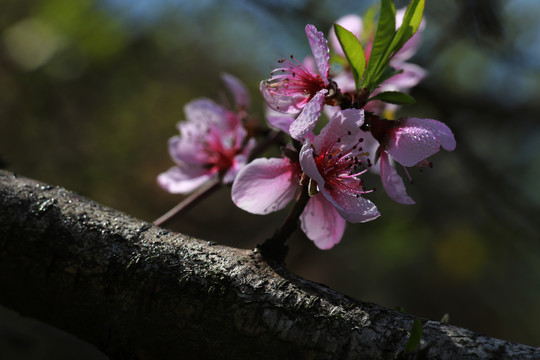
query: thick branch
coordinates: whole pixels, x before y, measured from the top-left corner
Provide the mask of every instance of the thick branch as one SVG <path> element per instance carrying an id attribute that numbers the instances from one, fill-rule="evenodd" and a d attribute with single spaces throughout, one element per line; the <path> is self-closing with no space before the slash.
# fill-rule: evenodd
<path id="1" fill-rule="evenodd" d="M 267 262 L 256 252 L 225 247 L 164 230 L 93 202 L 61 188 L 50 186 L 5 172 L 0 173 L 0 303 L 26 315 L 41 319 L 91 342 L 114 359 L 354 359 L 395 358 L 406 347 L 413 321 L 413 316 L 352 299 L 326 287 L 295 276 L 279 265 Z M 422 320 L 424 330 L 419 355 L 437 359 L 481 359 L 488 358 L 527 359 L 540 358 L 540 351 L 528 346 L 511 343 L 476 334 L 470 331 L 431 320 Z"/>

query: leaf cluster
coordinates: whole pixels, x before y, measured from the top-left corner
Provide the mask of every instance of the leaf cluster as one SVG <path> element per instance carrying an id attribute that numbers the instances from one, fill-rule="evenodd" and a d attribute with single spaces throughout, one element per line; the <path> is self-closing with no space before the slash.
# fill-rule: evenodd
<path id="1" fill-rule="evenodd" d="M 366 89 L 368 93 L 372 93 L 382 82 L 399 73 L 390 66 L 391 59 L 416 32 L 421 24 L 425 4 L 425 0 L 411 0 L 404 15 L 402 24 L 396 31 L 396 9 L 392 0 L 381 0 L 378 21 L 369 59 L 367 59 L 361 43 L 352 33 L 338 24 L 333 25 L 335 32 L 352 70 L 357 90 Z M 409 104 L 414 103 L 414 99 L 409 95 L 399 92 L 382 92 L 368 100 L 379 100 L 395 104 Z"/>

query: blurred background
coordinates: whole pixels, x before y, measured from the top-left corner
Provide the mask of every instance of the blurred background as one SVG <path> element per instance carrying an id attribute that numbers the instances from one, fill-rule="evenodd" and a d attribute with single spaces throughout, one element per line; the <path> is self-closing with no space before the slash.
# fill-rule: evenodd
<path id="1" fill-rule="evenodd" d="M 376 177 L 367 178 L 367 183 L 380 188 L 371 197 L 383 215 L 373 223 L 349 225 L 343 241 L 330 251 L 320 251 L 299 232 L 289 240 L 291 251 L 287 260 L 290 271 L 360 299 L 439 321 L 447 313 L 451 323 L 491 336 L 540 347 L 540 116 L 540 3 L 536 0 L 441 0 L 428 2 L 425 13 L 427 24 L 422 46 L 412 61 L 428 69 L 430 76 L 411 92 L 418 102 L 401 110 L 402 114 L 437 119 L 451 126 L 458 143 L 455 152 L 441 152 L 431 158 L 435 167 L 422 172 L 412 169 L 413 184 L 406 185 L 417 205 L 407 206 L 394 203 L 385 195 Z M 310 53 L 303 27 L 310 22 L 326 33 L 336 19 L 349 13 L 362 14 L 374 1 L 252 0 L 0 0 L 0 167 L 36 179 L 73 190 L 96 201 L 151 222 L 179 202 L 184 196 L 167 194 L 156 185 L 156 176 L 173 165 L 167 151 L 167 139 L 176 134 L 176 123 L 184 118 L 183 105 L 198 97 L 222 98 L 225 92 L 218 75 L 226 71 L 244 80 L 252 95 L 251 113 L 263 122 L 264 107 L 258 91 L 258 81 L 268 77 L 278 59 L 293 54 L 300 59 Z M 224 188 L 168 226 L 176 231 L 235 247 L 252 248 L 272 234 L 286 216 L 287 210 L 264 217 L 245 213 L 232 205 L 229 188 Z M 98 351 L 58 331 L 2 308 L 0 312 L 0 353 L 10 359 L 105 358 Z M 396 1 L 397 8 L 407 3 Z"/>

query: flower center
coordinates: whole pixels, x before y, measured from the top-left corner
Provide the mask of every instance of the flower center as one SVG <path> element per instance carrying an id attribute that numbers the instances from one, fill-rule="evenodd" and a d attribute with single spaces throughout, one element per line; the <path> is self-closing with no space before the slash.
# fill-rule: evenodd
<path id="1" fill-rule="evenodd" d="M 325 85 L 321 76 L 306 69 L 303 64 L 302 64 L 291 55 L 291 59 L 282 59 L 278 61 L 284 66 L 275 70 L 271 73 L 271 77 L 266 84 L 266 88 L 271 92 L 282 95 L 288 96 L 292 96 L 300 94 L 305 95 L 310 99 L 320 90 L 325 88 Z"/>
<path id="2" fill-rule="evenodd" d="M 337 190 L 359 197 L 362 193 L 371 192 L 363 190 L 363 182 L 360 176 L 366 172 L 371 163 L 367 157 L 370 153 L 364 152 L 360 144 L 364 140 L 361 137 L 356 144 L 342 145 L 339 137 L 336 142 L 327 148 L 315 157 L 315 162 L 319 171 L 325 182 L 325 189 L 330 191 Z"/>

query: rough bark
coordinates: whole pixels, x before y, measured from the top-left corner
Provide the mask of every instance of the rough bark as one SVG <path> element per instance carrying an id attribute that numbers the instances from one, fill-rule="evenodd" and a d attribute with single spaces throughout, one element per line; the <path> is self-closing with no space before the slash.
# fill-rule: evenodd
<path id="1" fill-rule="evenodd" d="M 258 252 L 231 248 L 173 233 L 98 204 L 65 189 L 51 186 L 0 170 L 0 303 L 23 314 L 52 324 L 94 344 L 113 359 L 362 359 L 384 358 L 475 359 L 540 359 L 540 351 L 532 347 L 495 339 L 444 323 L 422 319 L 423 334 L 420 347 L 411 352 L 404 352 L 414 320 L 414 316 L 350 298 L 324 286 L 305 280 L 290 273 L 281 265 L 265 259 Z"/>

